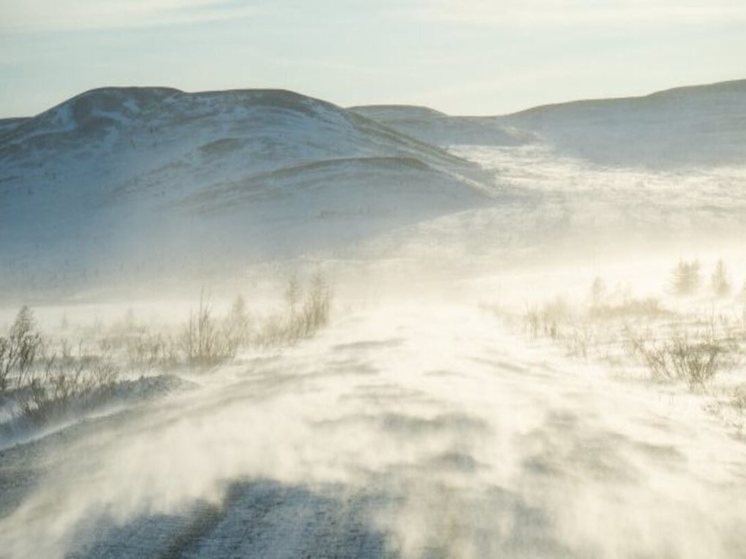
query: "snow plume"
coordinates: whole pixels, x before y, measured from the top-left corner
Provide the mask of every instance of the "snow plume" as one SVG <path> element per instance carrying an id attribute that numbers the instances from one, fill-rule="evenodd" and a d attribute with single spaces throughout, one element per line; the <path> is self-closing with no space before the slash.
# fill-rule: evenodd
<path id="1" fill-rule="evenodd" d="M 230 549 L 272 557 L 291 557 L 308 550 L 327 551 L 335 537 L 360 550 L 360 538 L 369 537 L 370 557 L 388 553 L 404 557 L 602 557 L 731 557 L 745 543 L 738 528 L 746 519 L 740 474 L 746 462 L 744 446 L 704 419 L 696 407 L 668 403 L 646 387 L 618 383 L 593 370 L 524 347 L 497 325 L 492 315 L 461 307 L 393 304 L 345 318 L 320 338 L 279 355 L 246 356 L 243 362 L 199 378 L 201 388 L 106 420 L 104 428 L 63 437 L 34 459 L 46 472 L 15 511 L 0 521 L 0 535 L 8 557 L 62 557 L 74 552 L 86 555 L 149 556 L 164 552 L 164 542 L 180 542 L 182 556 L 222 556 Z M 185 521 L 194 510 L 208 510 L 197 523 Z M 350 514 L 359 519 L 350 540 Z"/>

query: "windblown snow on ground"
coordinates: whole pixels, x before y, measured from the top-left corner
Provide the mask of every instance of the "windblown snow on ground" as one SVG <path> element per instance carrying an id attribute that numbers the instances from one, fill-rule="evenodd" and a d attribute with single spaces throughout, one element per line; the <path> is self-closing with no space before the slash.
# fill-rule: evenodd
<path id="1" fill-rule="evenodd" d="M 238 363 L 205 377 L 199 389 L 81 426 L 40 443 L 2 451 L 4 513 L 0 528 L 4 556 L 13 557 L 528 557 L 739 557 L 744 551 L 746 446 L 705 415 L 686 394 L 661 395 L 640 384 L 617 382 L 595 367 L 580 367 L 505 333 L 492 315 L 464 307 L 402 304 L 352 313 L 318 339 L 281 355 L 246 356 Z"/>

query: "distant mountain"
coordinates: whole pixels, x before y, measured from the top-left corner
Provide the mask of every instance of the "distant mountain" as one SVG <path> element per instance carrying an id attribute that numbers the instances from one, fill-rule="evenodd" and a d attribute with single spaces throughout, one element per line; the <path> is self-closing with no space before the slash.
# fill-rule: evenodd
<path id="1" fill-rule="evenodd" d="M 451 116 L 423 107 L 396 105 L 353 107 L 353 111 L 423 141 L 443 146 L 470 145 L 514 146 L 531 143 L 548 145 L 561 154 L 582 158 L 598 164 L 673 168 L 682 166 L 737 165 L 746 162 L 746 79 L 709 85 L 677 88 L 641 97 L 579 101 L 536 107 L 510 115 L 474 117 Z"/>
<path id="2" fill-rule="evenodd" d="M 442 146 L 461 145 L 479 145 L 512 146 L 528 143 L 536 139 L 532 133 L 499 123 L 493 118 L 461 116 L 452 116 L 424 107 L 401 105 L 373 105 L 353 107 L 350 110 L 400 132 L 426 142 Z"/>
<path id="3" fill-rule="evenodd" d="M 746 79 L 709 85 L 677 88 L 655 93 L 642 97 L 581 101 L 538 107 L 500 118 L 496 122 L 535 133 L 562 152 L 603 164 L 666 167 L 713 165 L 743 165 L 746 161 Z"/>
<path id="4" fill-rule="evenodd" d="M 5 281 L 24 280 L 33 268 L 33 282 L 47 276 L 53 282 L 76 281 L 80 275 L 160 270 L 206 269 L 218 264 L 292 255 L 319 248 L 334 249 L 400 225 L 481 204 L 488 200 L 480 187 L 481 171 L 476 165 L 330 103 L 286 91 L 260 90 L 188 93 L 166 88 L 104 88 L 83 93 L 33 118 L 0 121 L 0 261 Z"/>
<path id="5" fill-rule="evenodd" d="M 32 118 L 0 119 L 0 287 L 6 289 L 105 283 L 179 275 L 217 274 L 255 262 L 316 253 L 349 254 L 359 243 L 394 230 L 465 210 L 494 205 L 495 179 L 476 164 L 452 154 L 445 147 L 470 145 L 489 146 L 499 157 L 510 157 L 514 148 L 530 154 L 533 146 L 602 165 L 676 169 L 744 164 L 746 160 L 746 80 L 663 91 L 645 97 L 574 102 L 534 108 L 510 115 L 487 117 L 453 117 L 425 107 L 379 105 L 346 109 L 289 91 L 257 90 L 187 93 L 171 88 L 102 88 L 83 93 Z"/>

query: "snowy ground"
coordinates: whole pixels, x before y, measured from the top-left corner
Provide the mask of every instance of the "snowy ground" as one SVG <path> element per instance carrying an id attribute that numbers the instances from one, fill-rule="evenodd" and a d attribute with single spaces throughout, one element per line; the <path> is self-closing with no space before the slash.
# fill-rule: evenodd
<path id="1" fill-rule="evenodd" d="M 460 148 L 457 152 L 495 172 L 494 205 L 455 213 L 399 230 L 361 246 L 361 254 L 386 257 L 372 263 L 337 262 L 338 297 L 332 326 L 316 338 L 289 349 L 244 354 L 233 364 L 188 379 L 198 387 L 86 420 L 0 453 L 0 557 L 327 557 L 484 558 L 729 558 L 746 556 L 746 448 L 743 437 L 706 410 L 704 397 L 676 384 L 661 386 L 619 374 L 600 363 L 568 359 L 556 347 L 532 341 L 503 325 L 494 314 L 480 309 L 481 302 L 520 308 L 556 295 L 586 295 L 595 275 L 638 295 L 665 297 L 669 271 L 679 257 L 700 258 L 708 271 L 717 258 L 727 259 L 736 293 L 746 277 L 744 171 L 738 168 L 668 171 L 600 167 L 558 156 L 544 147 Z M 59 308 L 38 312 L 50 323 L 61 320 Z M 93 307 L 79 307 L 88 319 L 97 316 Z M 705 296 L 691 304 L 706 307 L 711 301 Z"/>
<path id="2" fill-rule="evenodd" d="M 11 448 L 0 453 L 3 505 L 1 554 L 10 557 L 475 557 L 740 557 L 745 551 L 746 445 L 704 412 L 696 397 L 671 388 L 665 394 L 644 384 L 613 380 L 597 366 L 581 366 L 505 332 L 493 315 L 469 307 L 392 304 L 375 309 L 351 312 L 317 339 L 278 355 L 247 355 L 236 364 L 202 378 L 203 387 L 126 412 L 95 419 L 32 444 Z"/>

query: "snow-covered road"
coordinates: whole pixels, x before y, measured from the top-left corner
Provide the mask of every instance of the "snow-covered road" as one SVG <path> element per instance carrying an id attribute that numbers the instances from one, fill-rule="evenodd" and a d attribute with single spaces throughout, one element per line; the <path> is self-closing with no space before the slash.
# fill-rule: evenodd
<path id="1" fill-rule="evenodd" d="M 707 414 L 695 396 L 610 377 L 602 368 L 571 361 L 506 332 L 495 317 L 470 305 L 420 304 L 389 304 L 346 312 L 321 336 L 282 353 L 245 355 L 238 363 L 198 378 L 199 388 L 111 416 L 91 420 L 41 440 L 0 452 L 0 557 L 288 557 L 502 557 L 675 558 L 679 559 L 746 557 L 746 446 Z"/>

